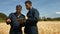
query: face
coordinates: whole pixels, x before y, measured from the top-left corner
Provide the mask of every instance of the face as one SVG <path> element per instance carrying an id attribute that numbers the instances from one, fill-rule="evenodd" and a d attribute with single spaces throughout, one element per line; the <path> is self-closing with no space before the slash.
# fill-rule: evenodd
<path id="1" fill-rule="evenodd" d="M 31 8 L 31 4 L 27 3 L 25 5 L 27 10 L 29 10 Z"/>
<path id="2" fill-rule="evenodd" d="M 22 8 L 21 7 L 17 7 L 16 10 L 17 13 L 21 13 Z"/>

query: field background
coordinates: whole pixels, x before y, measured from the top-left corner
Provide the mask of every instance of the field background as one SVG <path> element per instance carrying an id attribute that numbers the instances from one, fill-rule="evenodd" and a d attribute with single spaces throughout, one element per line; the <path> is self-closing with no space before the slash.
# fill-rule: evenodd
<path id="1" fill-rule="evenodd" d="M 40 21 L 37 23 L 38 29 L 38 33 L 41 34 L 60 34 L 60 21 Z M 10 25 L 8 25 L 4 22 L 0 22 L 0 34 L 8 34 L 10 29 Z M 22 30 L 24 31 L 24 28 L 23 26 Z M 24 34 L 24 32 L 23 33 Z"/>

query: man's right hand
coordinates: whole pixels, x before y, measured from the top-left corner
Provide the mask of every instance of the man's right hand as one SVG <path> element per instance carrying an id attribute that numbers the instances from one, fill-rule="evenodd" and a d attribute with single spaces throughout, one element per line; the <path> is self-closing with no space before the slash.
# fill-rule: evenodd
<path id="1" fill-rule="evenodd" d="M 25 19 L 28 20 L 28 18 L 29 17 L 25 16 Z"/>
<path id="2" fill-rule="evenodd" d="M 11 19 L 7 19 L 7 23 L 11 23 Z"/>

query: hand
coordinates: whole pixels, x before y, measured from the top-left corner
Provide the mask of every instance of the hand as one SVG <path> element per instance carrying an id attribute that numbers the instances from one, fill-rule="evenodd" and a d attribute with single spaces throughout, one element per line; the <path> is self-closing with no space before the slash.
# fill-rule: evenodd
<path id="1" fill-rule="evenodd" d="M 11 23 L 11 19 L 7 19 L 7 23 Z"/>
<path id="2" fill-rule="evenodd" d="M 25 17 L 26 21 L 28 18 L 26 15 Z"/>

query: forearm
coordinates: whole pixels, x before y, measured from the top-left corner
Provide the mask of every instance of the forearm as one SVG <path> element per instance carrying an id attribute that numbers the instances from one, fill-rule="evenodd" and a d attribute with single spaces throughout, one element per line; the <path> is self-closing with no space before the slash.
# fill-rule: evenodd
<path id="1" fill-rule="evenodd" d="M 36 24 L 38 20 L 35 18 L 28 18 L 27 23 L 32 24 Z"/>

